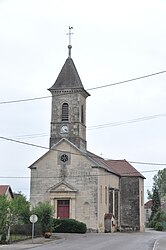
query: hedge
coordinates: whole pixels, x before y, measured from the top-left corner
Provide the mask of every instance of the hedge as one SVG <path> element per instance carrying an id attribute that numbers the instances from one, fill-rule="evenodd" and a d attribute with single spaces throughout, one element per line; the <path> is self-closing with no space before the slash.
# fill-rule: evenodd
<path id="1" fill-rule="evenodd" d="M 53 232 L 60 233 L 86 233 L 87 229 L 86 224 L 73 219 L 54 219 L 53 222 Z"/>

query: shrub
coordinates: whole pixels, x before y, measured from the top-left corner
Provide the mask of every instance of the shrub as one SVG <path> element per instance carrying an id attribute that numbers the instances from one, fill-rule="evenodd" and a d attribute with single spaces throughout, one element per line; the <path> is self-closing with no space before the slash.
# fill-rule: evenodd
<path id="1" fill-rule="evenodd" d="M 150 221 L 149 226 L 155 229 L 156 230 L 161 231 L 163 230 L 163 226 L 162 222 L 166 220 L 166 215 L 163 210 L 160 209 L 162 208 L 159 208 L 153 217 L 154 218 Z"/>
<path id="2" fill-rule="evenodd" d="M 51 203 L 46 202 L 44 203 L 39 203 L 32 211 L 32 213 L 37 215 L 38 216 L 38 220 L 37 224 L 40 224 L 42 227 L 42 231 L 44 236 L 45 231 L 46 232 L 50 232 L 52 231 L 52 227 L 53 217 L 52 219 L 53 211 L 53 207 L 49 204 Z"/>
<path id="3" fill-rule="evenodd" d="M 1 237 L 1 241 L 4 242 L 6 241 L 6 234 L 7 233 L 3 232 Z"/>
<path id="4" fill-rule="evenodd" d="M 160 231 L 164 230 L 163 229 L 163 224 L 161 222 L 157 222 L 155 225 L 155 230 Z"/>
<path id="5" fill-rule="evenodd" d="M 53 232 L 64 233 L 86 233 L 87 229 L 86 224 L 73 219 L 54 219 L 53 225 L 54 224 L 53 228 Z"/>

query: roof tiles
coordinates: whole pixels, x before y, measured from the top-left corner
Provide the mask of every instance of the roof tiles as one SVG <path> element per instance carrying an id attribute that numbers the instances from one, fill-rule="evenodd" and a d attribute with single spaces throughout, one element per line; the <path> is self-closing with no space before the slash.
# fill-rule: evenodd
<path id="1" fill-rule="evenodd" d="M 133 167 L 130 163 L 125 160 L 106 160 L 107 165 L 110 165 L 108 166 L 119 174 L 124 177 L 124 176 L 141 177 L 145 179 L 145 177 Z"/>

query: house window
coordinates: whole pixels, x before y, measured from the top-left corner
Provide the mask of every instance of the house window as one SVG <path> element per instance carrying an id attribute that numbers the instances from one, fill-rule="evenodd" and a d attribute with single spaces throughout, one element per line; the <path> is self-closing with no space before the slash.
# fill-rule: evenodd
<path id="1" fill-rule="evenodd" d="M 62 121 L 68 121 L 69 115 L 69 105 L 67 103 L 63 103 L 62 108 Z"/>

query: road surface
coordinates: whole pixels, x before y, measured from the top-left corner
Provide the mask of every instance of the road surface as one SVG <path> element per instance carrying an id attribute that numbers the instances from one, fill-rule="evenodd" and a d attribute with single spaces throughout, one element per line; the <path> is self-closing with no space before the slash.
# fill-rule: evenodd
<path id="1" fill-rule="evenodd" d="M 42 250 L 96 250 L 159 250 L 166 249 L 166 245 L 162 249 L 160 245 L 160 240 L 163 241 L 166 237 L 166 232 L 148 231 L 144 233 L 111 233 L 107 234 L 101 233 L 96 234 L 92 233 L 82 234 L 55 234 L 61 238 L 56 240 L 43 242 L 37 241 L 32 244 L 31 240 L 15 244 L 0 246 L 0 250 L 2 249 L 19 250 L 27 249 Z"/>

